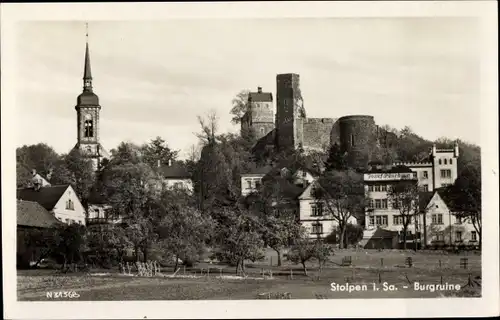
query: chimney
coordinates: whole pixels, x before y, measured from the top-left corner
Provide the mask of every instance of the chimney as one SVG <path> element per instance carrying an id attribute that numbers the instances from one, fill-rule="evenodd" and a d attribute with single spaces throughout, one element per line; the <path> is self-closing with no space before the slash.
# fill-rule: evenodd
<path id="1" fill-rule="evenodd" d="M 459 150 L 458 141 L 455 141 L 454 150 L 454 155 L 457 159 L 459 156 Z"/>
<path id="2" fill-rule="evenodd" d="M 172 165 L 172 161 L 170 158 L 168 161 L 168 166 L 171 166 Z"/>
<path id="3" fill-rule="evenodd" d="M 262 93 L 262 87 L 259 86 L 257 89 L 258 93 Z"/>
<path id="4" fill-rule="evenodd" d="M 160 168 L 161 166 L 161 160 L 158 160 L 157 163 L 157 167 Z"/>

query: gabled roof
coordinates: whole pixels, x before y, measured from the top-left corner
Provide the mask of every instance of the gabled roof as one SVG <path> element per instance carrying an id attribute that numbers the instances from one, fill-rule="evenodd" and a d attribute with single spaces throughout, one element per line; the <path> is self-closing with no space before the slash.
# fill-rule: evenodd
<path id="1" fill-rule="evenodd" d="M 243 173 L 242 171 L 242 175 L 249 174 L 260 174 L 264 175 L 268 173 L 273 169 L 272 166 L 268 165 L 264 166 L 263 166 L 246 170 Z"/>
<path id="2" fill-rule="evenodd" d="M 70 186 L 68 185 L 56 185 L 52 186 L 41 187 L 38 191 L 33 188 L 25 188 L 17 189 L 17 199 L 20 200 L 36 202 L 46 209 L 46 210 L 51 211 L 55 206 L 64 193 Z"/>
<path id="3" fill-rule="evenodd" d="M 41 228 L 48 228 L 55 227 L 61 224 L 63 224 L 54 217 L 54 216 L 39 204 L 36 202 L 17 200 L 17 225 L 20 226 L 36 227 Z"/>
<path id="4" fill-rule="evenodd" d="M 420 212 L 424 212 L 426 210 L 428 205 L 434 194 L 434 192 L 420 192 L 419 195 L 419 208 Z"/>
<path id="5" fill-rule="evenodd" d="M 460 209 L 457 204 L 456 198 L 460 196 L 459 195 L 455 193 L 453 188 L 452 186 L 448 186 L 448 187 L 439 188 L 435 190 L 446 205 L 450 211 L 455 212 L 460 211 Z"/>
<path id="6" fill-rule="evenodd" d="M 163 177 L 167 179 L 191 179 L 191 175 L 188 171 L 187 168 L 181 165 L 175 163 L 170 166 L 163 166 L 159 169 Z"/>
<path id="7" fill-rule="evenodd" d="M 272 93 L 268 92 L 250 92 L 249 94 L 248 101 L 255 102 L 272 102 L 273 100 Z"/>

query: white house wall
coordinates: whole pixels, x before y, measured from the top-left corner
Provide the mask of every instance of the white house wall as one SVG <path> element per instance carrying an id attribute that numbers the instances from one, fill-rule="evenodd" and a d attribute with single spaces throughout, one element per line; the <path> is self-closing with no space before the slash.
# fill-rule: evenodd
<path id="1" fill-rule="evenodd" d="M 55 217 L 61 221 L 68 224 L 73 221 L 80 224 L 85 225 L 85 210 L 79 199 L 71 186 L 69 186 L 56 204 L 52 211 Z M 66 209 L 66 204 L 68 200 L 72 200 L 74 210 Z"/>
<path id="2" fill-rule="evenodd" d="M 437 192 L 430 201 L 426 211 L 426 226 L 427 224 L 426 233 L 426 245 L 441 244 L 450 244 L 450 239 L 452 245 L 458 244 L 457 233 L 460 232 L 464 244 L 478 244 L 479 236 L 480 235 L 476 234 L 476 242 L 472 241 L 472 233 L 476 231 L 470 220 L 462 219 L 462 223 L 459 223 L 459 219 L 450 211 Z M 432 216 L 436 214 L 436 221 L 439 214 L 442 215 L 442 223 L 433 223 Z"/>

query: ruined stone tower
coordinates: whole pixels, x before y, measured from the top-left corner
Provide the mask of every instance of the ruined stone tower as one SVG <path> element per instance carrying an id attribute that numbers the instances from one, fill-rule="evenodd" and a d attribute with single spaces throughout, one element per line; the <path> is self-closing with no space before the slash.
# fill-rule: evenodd
<path id="1" fill-rule="evenodd" d="M 277 104 L 276 127 L 276 144 L 279 150 L 302 149 L 304 144 L 303 127 L 306 116 L 300 86 L 300 79 L 298 74 L 289 73 L 291 74 L 277 74 L 277 91 L 276 96 Z"/>
<path id="2" fill-rule="evenodd" d="M 373 116 L 363 115 L 353 115 L 349 116 L 346 116 L 339 118 L 340 135 L 340 146 L 342 151 L 347 153 L 347 161 L 350 166 L 359 167 L 364 167 L 370 159 L 371 154 L 377 143 L 376 131 L 376 127 Z"/>
<path id="3" fill-rule="evenodd" d="M 256 92 L 250 92 L 248 98 L 248 105 L 247 110 L 241 120 L 241 132 L 242 136 L 249 133 L 251 129 L 256 138 L 259 139 L 263 137 L 273 130 L 275 125 L 274 123 L 273 100 L 272 92 L 262 92 L 262 87 L 258 87 Z"/>

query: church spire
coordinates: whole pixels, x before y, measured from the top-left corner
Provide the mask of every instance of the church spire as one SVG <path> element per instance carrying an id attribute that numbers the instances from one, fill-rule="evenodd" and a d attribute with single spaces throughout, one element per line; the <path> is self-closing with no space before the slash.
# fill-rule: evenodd
<path id="1" fill-rule="evenodd" d="M 88 23 L 86 23 L 86 46 L 85 57 L 84 74 L 83 78 L 84 86 L 84 91 L 92 91 L 92 79 L 91 70 L 90 57 L 88 39 Z"/>

